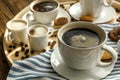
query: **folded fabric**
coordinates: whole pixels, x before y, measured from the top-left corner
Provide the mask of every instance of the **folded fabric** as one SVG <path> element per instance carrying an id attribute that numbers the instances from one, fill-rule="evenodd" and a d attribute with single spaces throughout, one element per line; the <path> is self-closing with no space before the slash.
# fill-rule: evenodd
<path id="1" fill-rule="evenodd" d="M 67 79 L 61 76 L 57 73 L 54 70 L 51 65 L 50 58 L 53 51 L 54 50 L 49 50 L 51 51 L 48 51 L 44 53 L 42 53 L 38 55 L 34 56 L 30 58 L 24 59 L 26 60 L 19 61 L 15 61 L 12 66 L 10 70 L 8 75 L 7 80 L 67 80 Z M 118 60 L 115 65 L 113 70 L 112 71 L 108 76 L 101 80 L 120 80 L 120 55 L 118 52 Z M 113 25 L 105 24 L 100 24 L 99 26 L 103 28 L 106 32 L 107 35 L 109 31 L 115 27 L 116 27 L 120 26 L 120 24 L 111 24 Z M 106 44 L 112 46 L 117 52 L 118 48 L 117 50 L 117 46 L 116 42 L 111 41 L 108 37 Z"/>

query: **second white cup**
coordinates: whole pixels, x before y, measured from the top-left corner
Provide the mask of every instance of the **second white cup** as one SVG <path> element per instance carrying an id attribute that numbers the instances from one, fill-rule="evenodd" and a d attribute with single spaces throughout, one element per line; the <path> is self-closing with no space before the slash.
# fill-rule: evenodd
<path id="1" fill-rule="evenodd" d="M 82 11 L 82 15 L 89 15 L 95 17 L 99 17 L 103 9 L 103 7 L 110 7 L 112 4 L 114 0 L 108 0 L 109 2 L 107 5 L 107 0 L 80 0 L 81 7 Z"/>
<path id="2" fill-rule="evenodd" d="M 28 38 L 27 33 L 26 35 L 27 31 L 27 27 L 28 29 L 27 22 L 25 20 L 19 19 L 13 19 L 9 21 L 8 21 L 6 25 L 6 26 L 8 30 L 8 34 L 7 39 L 10 43 L 11 42 L 19 44 L 21 42 L 27 42 Z"/>
<path id="3" fill-rule="evenodd" d="M 37 51 L 42 51 L 40 50 L 46 49 L 46 48 L 48 44 L 48 35 L 49 31 L 47 27 L 44 25 L 38 24 L 37 24 L 30 26 L 28 29 L 28 34 L 30 46 L 32 50 Z"/>
<path id="4" fill-rule="evenodd" d="M 57 16 L 59 7 L 59 3 L 55 0 L 36 0 L 34 1 L 30 4 L 30 9 L 32 13 L 30 14 L 31 13 L 26 14 L 28 15 L 26 16 L 29 21 L 31 21 L 30 17 L 31 19 L 31 17 L 34 19 L 32 20 L 40 23 L 43 24 L 50 24 Z"/>

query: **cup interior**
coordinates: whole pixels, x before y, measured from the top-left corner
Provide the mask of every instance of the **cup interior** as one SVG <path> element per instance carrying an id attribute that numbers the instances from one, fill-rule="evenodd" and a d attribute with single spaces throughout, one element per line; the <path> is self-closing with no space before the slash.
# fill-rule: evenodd
<path id="1" fill-rule="evenodd" d="M 57 36 L 60 42 L 65 45 L 72 48 L 80 49 L 81 47 L 79 48 L 71 46 L 65 43 L 65 40 L 64 42 L 63 37 L 64 33 L 70 30 L 78 28 L 82 29 L 82 28 L 91 30 L 92 31 L 98 34 L 100 38 L 100 43 L 96 46 L 93 47 L 98 47 L 103 44 L 106 40 L 106 34 L 104 30 L 100 27 L 94 24 L 87 22 L 81 21 L 77 21 L 79 22 L 72 22 L 65 25 L 58 31 L 58 36 Z M 89 48 L 94 48 L 92 47 L 86 47 Z M 85 49 L 86 48 L 84 48 L 84 49 Z M 82 49 L 83 49 L 83 48 L 82 48 Z"/>
<path id="2" fill-rule="evenodd" d="M 23 20 L 19 19 L 13 19 L 15 20 L 10 20 L 7 24 L 7 28 L 12 31 L 16 31 L 23 30 L 27 28 L 27 22 Z"/>
<path id="3" fill-rule="evenodd" d="M 37 1 L 33 1 L 30 5 L 30 9 L 34 12 L 49 12 L 55 10 L 59 7 L 59 5 L 58 1 L 54 0 L 35 0 Z"/>
<path id="4" fill-rule="evenodd" d="M 48 35 L 48 30 L 47 26 L 39 24 L 34 24 L 36 25 L 33 25 L 28 28 L 28 35 L 32 37 L 40 37 L 46 35 Z"/>

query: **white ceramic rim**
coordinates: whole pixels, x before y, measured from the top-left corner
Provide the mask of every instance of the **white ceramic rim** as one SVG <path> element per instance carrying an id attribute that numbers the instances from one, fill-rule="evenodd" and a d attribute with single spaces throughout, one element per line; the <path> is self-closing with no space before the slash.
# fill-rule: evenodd
<path id="1" fill-rule="evenodd" d="M 14 31 L 18 31 L 23 30 L 27 28 L 27 22 L 25 20 L 21 19 L 13 19 L 9 21 L 8 21 L 6 25 L 8 29 L 9 30 Z M 10 27 L 10 26 L 12 22 L 21 22 L 25 23 L 26 26 L 24 28 L 20 29 L 14 29 Z"/>
<path id="2" fill-rule="evenodd" d="M 30 5 L 30 8 L 31 12 L 35 12 L 42 13 L 48 13 L 56 10 L 59 9 L 59 2 L 56 0 L 37 0 L 33 1 Z M 55 1 L 57 4 L 57 8 L 54 9 L 50 11 L 44 12 L 35 11 L 33 8 L 34 5 L 40 2 L 44 2 L 45 1 L 52 1 L 50 2 Z"/>
<path id="3" fill-rule="evenodd" d="M 42 37 L 46 35 L 48 35 L 48 30 L 47 26 L 40 24 L 33 24 L 35 25 L 30 25 L 32 26 L 28 27 L 27 34 L 32 37 L 39 38 L 37 37 Z M 29 31 L 35 27 L 43 27 L 47 30 L 45 34 L 44 32 L 44 34 L 39 36 L 35 36 L 30 34 Z"/>
<path id="4" fill-rule="evenodd" d="M 104 30 L 100 27 L 95 24 L 89 22 L 81 21 L 75 21 L 77 22 L 72 22 L 65 25 L 61 28 L 59 29 L 58 34 L 57 36 L 59 41 L 64 45 L 68 47 L 74 49 L 72 48 L 76 49 L 80 49 L 82 50 L 85 49 L 93 49 L 101 46 L 104 45 L 107 39 L 107 36 Z M 66 32 L 66 30 L 63 34 L 62 32 L 62 35 L 61 34 L 61 31 L 65 30 L 64 28 L 67 28 L 65 27 L 71 24 L 77 24 L 75 23 L 79 24 L 77 23 L 81 24 L 79 23 L 86 24 L 94 26 L 94 29 L 96 27 L 97 28 L 103 32 L 104 33 L 99 36 L 104 36 L 104 39 L 101 39 L 101 41 L 99 45 L 91 47 L 81 48 L 74 47 L 66 44 L 62 39 L 62 37 L 60 37 Z M 70 29 L 71 28 L 67 29 L 70 30 Z M 95 32 L 97 33 L 96 30 Z M 75 26 L 75 28 L 76 28 L 76 27 Z M 82 26 L 82 28 L 83 28 L 83 27 Z M 72 29 L 73 29 L 73 28 L 72 27 Z M 87 27 L 87 29 L 88 29 L 88 28 Z"/>

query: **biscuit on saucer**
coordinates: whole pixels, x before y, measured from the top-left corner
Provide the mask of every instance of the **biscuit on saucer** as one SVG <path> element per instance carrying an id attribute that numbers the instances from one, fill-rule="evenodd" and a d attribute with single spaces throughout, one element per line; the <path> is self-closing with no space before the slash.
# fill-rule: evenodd
<path id="1" fill-rule="evenodd" d="M 112 59 L 112 57 L 110 53 L 106 51 L 104 51 L 104 53 L 102 57 L 101 61 L 106 62 L 110 62 Z"/>
<path id="2" fill-rule="evenodd" d="M 54 28 L 57 29 L 61 28 L 62 26 L 68 23 L 68 19 L 65 17 L 61 17 L 54 20 Z"/>
<path id="3" fill-rule="evenodd" d="M 92 22 L 94 21 L 94 17 L 93 16 L 85 15 L 83 16 L 81 16 L 79 20 L 81 21 L 85 21 Z"/>

